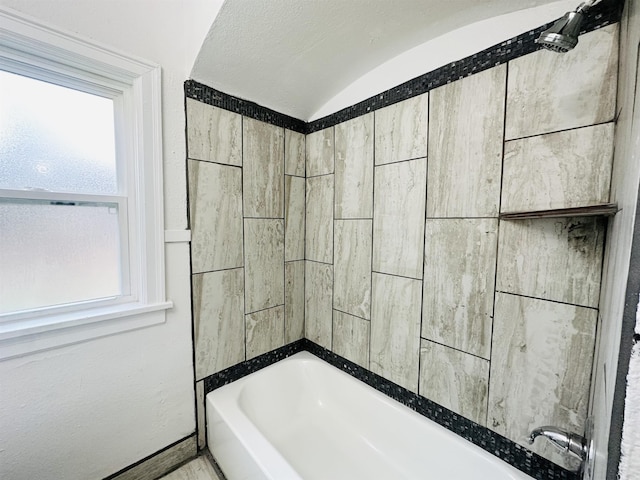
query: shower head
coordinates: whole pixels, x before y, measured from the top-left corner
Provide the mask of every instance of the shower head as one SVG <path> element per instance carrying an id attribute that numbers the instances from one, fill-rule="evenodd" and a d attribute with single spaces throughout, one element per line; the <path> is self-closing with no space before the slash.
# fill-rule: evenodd
<path id="1" fill-rule="evenodd" d="M 543 47 L 557 53 L 565 53 L 572 49 L 577 45 L 581 25 L 587 10 L 596 2 L 584 2 L 574 11 L 568 12 L 561 18 L 554 23 L 553 26 L 541 33 L 539 37 L 534 41 Z"/>

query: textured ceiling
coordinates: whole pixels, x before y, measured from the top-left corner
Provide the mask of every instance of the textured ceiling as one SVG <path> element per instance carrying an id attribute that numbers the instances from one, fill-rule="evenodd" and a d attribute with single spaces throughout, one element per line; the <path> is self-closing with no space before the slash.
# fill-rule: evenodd
<path id="1" fill-rule="evenodd" d="M 579 1 L 523 0 L 240 0 L 226 0 L 214 21 L 194 65 L 191 76 L 195 80 L 235 96 L 250 100 L 303 120 L 308 120 L 350 86 L 385 63 L 390 65 L 389 73 L 378 72 L 379 77 L 393 77 L 393 58 L 403 58 L 404 64 L 412 60 L 402 54 L 454 30 L 496 17 L 503 18 L 505 34 L 496 43 L 511 37 L 512 22 L 507 14 L 530 9 L 529 21 L 538 21 L 523 31 L 556 18 Z M 464 39 L 470 48 L 485 49 L 475 34 Z M 441 43 L 437 47 L 440 58 L 449 45 Z M 342 103 L 361 100 L 345 94 Z M 453 58 L 444 59 L 441 64 L 460 59 L 452 49 Z M 500 29 L 494 24 L 488 24 L 492 30 Z"/>

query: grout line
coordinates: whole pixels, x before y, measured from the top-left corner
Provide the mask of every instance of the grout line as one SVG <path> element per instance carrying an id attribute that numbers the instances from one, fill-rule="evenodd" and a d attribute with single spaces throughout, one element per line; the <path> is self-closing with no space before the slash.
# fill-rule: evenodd
<path id="1" fill-rule="evenodd" d="M 260 313 L 265 312 L 268 310 L 272 310 L 276 308 L 284 307 L 284 303 L 279 303 L 278 305 L 274 305 L 270 307 L 261 308 L 260 310 L 255 310 L 252 312 L 248 312 L 244 314 L 246 318 L 247 315 L 252 315 L 256 313 Z"/>
<path id="2" fill-rule="evenodd" d="M 287 161 L 287 155 L 286 132 L 283 127 L 282 145 L 283 145 L 282 159 L 283 165 L 282 185 L 283 205 L 283 256 L 282 254 L 283 266 L 283 282 L 282 286 L 284 311 L 283 312 L 283 323 L 281 347 L 285 345 L 287 336 L 287 292 L 286 271 L 287 239 L 287 215 L 290 211 L 287 207 L 287 193 L 291 194 L 290 189 L 291 191 L 292 180 L 289 181 L 289 189 L 287 189 L 287 176 L 286 171 Z"/>
<path id="3" fill-rule="evenodd" d="M 499 290 L 496 290 L 496 293 L 498 293 L 526 298 L 536 300 L 554 303 L 564 305 L 587 309 L 592 310 L 599 311 L 598 307 L 593 307 L 577 304 L 555 300 L 554 300 L 527 295 L 510 292 L 503 291 Z"/>
<path id="4" fill-rule="evenodd" d="M 240 134 L 241 138 L 241 159 L 243 167 L 241 170 L 241 206 L 243 221 L 242 220 L 243 228 L 242 232 L 243 240 L 242 238 L 243 256 L 243 295 L 244 299 L 243 312 L 244 313 L 243 317 L 244 341 L 243 348 L 244 352 L 243 355 L 245 362 L 247 359 L 247 327 L 246 323 L 247 293 L 247 280 L 246 232 L 246 227 L 244 217 L 245 200 L 244 196 L 245 154 L 245 147 L 244 128 L 245 116 L 241 115 L 241 130 Z"/>
<path id="5" fill-rule="evenodd" d="M 419 157 L 399 160 L 388 162 L 381 164 L 375 164 L 374 162 L 374 167 L 377 168 L 393 165 L 400 163 L 404 163 L 409 162 L 425 159 L 428 157 L 426 156 L 423 156 Z"/>
<path id="6" fill-rule="evenodd" d="M 219 272 L 230 271 L 245 268 L 242 265 L 237 267 L 221 268 L 223 269 L 210 270 L 199 272 L 192 273 L 192 276 L 198 275 L 202 275 L 206 274 Z"/>
<path id="7" fill-rule="evenodd" d="M 307 287 L 306 280 L 307 267 L 306 263 L 307 249 L 307 213 L 306 209 L 307 195 L 307 180 L 306 176 L 307 170 L 307 137 L 306 134 L 303 136 L 304 144 L 303 150 L 304 154 L 304 194 L 303 213 L 304 217 L 303 228 L 303 296 L 302 300 L 303 304 L 303 313 L 302 338 L 306 340 L 307 313 L 306 302 L 306 291 Z"/>
<path id="8" fill-rule="evenodd" d="M 245 313 L 245 316 L 252 315 L 257 313 L 261 313 L 266 311 L 281 307 L 284 307 L 285 305 L 283 302 L 282 304 L 272 305 L 274 306 L 267 307 L 257 310 Z"/>
<path id="9" fill-rule="evenodd" d="M 377 115 L 373 111 L 373 124 L 372 141 L 373 145 L 372 152 L 373 152 L 371 161 L 372 177 L 371 202 L 371 242 L 370 261 L 369 290 L 370 294 L 369 311 L 369 337 L 367 369 L 370 370 L 371 366 L 372 339 L 373 311 L 373 304 L 374 300 L 373 295 L 373 276 L 374 236 L 375 201 L 375 182 L 376 170 L 375 166 L 376 146 L 376 119 Z"/>
<path id="10" fill-rule="evenodd" d="M 212 160 L 199 159 L 195 158 L 191 158 L 187 157 L 187 161 L 200 162 L 204 162 L 202 163 L 217 165 L 217 166 L 230 167 L 242 169 L 242 165 L 237 165 L 229 164 L 221 162 L 217 162 Z"/>
<path id="11" fill-rule="evenodd" d="M 587 129 L 593 127 L 605 125 L 610 123 L 615 124 L 615 118 L 610 119 L 610 120 L 592 124 L 569 128 L 534 134 L 521 136 L 521 137 L 506 139 L 505 135 L 504 143 L 506 144 L 514 141 L 518 141 L 560 133 L 570 132 L 576 130 Z M 506 117 L 505 119 L 505 131 L 506 129 Z"/>
<path id="12" fill-rule="evenodd" d="M 384 275 L 401 278 L 413 280 L 422 282 L 422 279 L 418 278 L 405 276 L 397 274 L 394 274 L 383 272 L 372 270 L 372 273 L 375 273 L 380 275 Z"/>
<path id="13" fill-rule="evenodd" d="M 455 351 L 459 352 L 490 363 L 490 359 L 481 356 L 476 354 L 471 353 L 467 351 L 457 348 L 451 346 L 434 340 L 429 338 L 423 337 L 421 334 L 420 339 Z"/>
<path id="14" fill-rule="evenodd" d="M 492 310 L 490 317 L 491 319 L 491 326 L 489 350 L 489 366 L 487 380 L 487 399 L 485 423 L 488 425 L 489 421 L 491 378 L 493 351 L 496 306 L 497 294 L 497 286 L 500 244 L 500 226 L 501 222 L 498 219 L 496 229 L 495 262 Z M 503 127 L 502 144 L 500 186 L 498 201 L 498 214 L 502 208 L 503 179 L 504 177 L 504 160 L 506 141 L 507 111 L 508 99 L 508 88 L 509 68 L 510 62 L 505 63 L 504 95 L 503 118 L 502 129 Z"/>
<path id="15" fill-rule="evenodd" d="M 370 319 L 357 315 L 351 314 L 353 313 L 346 312 L 338 308 L 333 307 L 333 310 L 346 315 L 363 320 L 368 321 L 370 321 Z"/>
<path id="16" fill-rule="evenodd" d="M 426 259 L 426 250 L 427 246 L 426 235 L 426 225 L 428 210 L 429 172 L 429 143 L 431 119 L 431 94 L 427 93 L 427 130 L 426 134 L 427 152 L 425 173 L 424 212 L 424 216 L 422 240 L 423 245 L 422 250 L 422 274 L 421 285 L 420 323 L 418 337 L 418 373 L 417 392 L 420 396 L 421 392 L 422 360 L 422 343 L 421 339 L 425 320 L 424 315 L 425 306 L 424 305 L 424 293 L 426 281 L 427 268 Z"/>
<path id="17" fill-rule="evenodd" d="M 334 264 L 330 263 L 314 260 L 310 259 L 306 259 L 306 261 L 323 265 L 332 265 Z"/>
<path id="18" fill-rule="evenodd" d="M 335 224 L 336 193 L 335 183 L 336 177 L 335 175 L 336 165 L 336 140 L 335 133 L 336 129 L 334 125 L 332 128 L 333 140 L 333 201 L 330 209 L 331 215 L 332 243 L 331 247 L 332 247 L 331 257 L 332 261 L 332 271 L 331 294 L 331 328 L 329 342 L 329 350 L 333 352 L 333 337 L 335 328 L 334 325 L 334 313 L 333 308 L 335 300 Z"/>
<path id="19" fill-rule="evenodd" d="M 190 310 L 191 316 L 190 320 L 191 342 L 191 355 L 193 378 L 195 418 L 196 418 L 196 427 L 195 431 L 196 437 L 196 445 L 198 444 L 199 432 L 197 419 L 198 415 L 197 377 L 196 372 L 196 347 L 195 314 L 193 292 L 193 281 L 194 277 L 193 268 L 192 242 L 189 242 L 189 274 Z M 189 158 L 188 154 L 189 148 L 189 138 L 188 134 L 189 122 L 187 98 L 185 95 L 184 102 L 185 126 L 185 134 L 186 154 L 185 163 L 186 185 L 186 205 L 187 227 L 190 230 L 192 221 L 190 211 L 190 202 L 196 199 L 191 199 L 190 193 Z"/>

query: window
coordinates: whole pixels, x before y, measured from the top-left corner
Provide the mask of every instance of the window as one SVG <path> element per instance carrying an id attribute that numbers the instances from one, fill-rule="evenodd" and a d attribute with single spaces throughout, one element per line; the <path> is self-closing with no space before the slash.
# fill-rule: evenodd
<path id="1" fill-rule="evenodd" d="M 162 322 L 165 309 L 172 305 L 164 299 L 164 249 L 163 238 L 159 68 L 0 10 L 0 197 L 0 359 Z"/>

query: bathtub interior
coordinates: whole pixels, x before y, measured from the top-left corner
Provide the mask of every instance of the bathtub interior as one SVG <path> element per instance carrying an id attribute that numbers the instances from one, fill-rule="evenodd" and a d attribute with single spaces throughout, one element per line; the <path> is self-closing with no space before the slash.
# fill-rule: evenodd
<path id="1" fill-rule="evenodd" d="M 307 352 L 300 353 L 215 391 L 207 396 L 207 414 L 210 420 L 209 435 L 210 448 L 223 467 L 237 470 L 237 466 L 231 465 L 227 453 L 235 448 L 234 463 L 245 455 L 244 463 L 253 467 L 255 477 L 230 475 L 228 479 L 245 478 L 303 479 L 307 480 L 392 478 L 397 479 L 460 479 L 477 478 L 497 480 L 523 480 L 531 478 L 460 437 Z"/>

